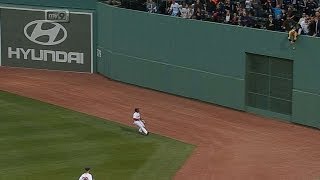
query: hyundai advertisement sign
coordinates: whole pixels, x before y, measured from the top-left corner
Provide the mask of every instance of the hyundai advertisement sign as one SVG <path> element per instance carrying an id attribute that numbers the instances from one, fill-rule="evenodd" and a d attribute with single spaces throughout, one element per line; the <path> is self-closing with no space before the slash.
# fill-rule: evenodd
<path id="1" fill-rule="evenodd" d="M 92 41 L 92 14 L 84 12 L 68 12 L 69 19 L 65 22 L 50 20 L 46 20 L 46 10 L 26 9 L 10 9 L 2 7 L 1 10 L 1 65 L 6 66 L 58 70 L 84 72 L 92 72 L 92 64 L 93 60 L 92 53 L 93 46 Z"/>

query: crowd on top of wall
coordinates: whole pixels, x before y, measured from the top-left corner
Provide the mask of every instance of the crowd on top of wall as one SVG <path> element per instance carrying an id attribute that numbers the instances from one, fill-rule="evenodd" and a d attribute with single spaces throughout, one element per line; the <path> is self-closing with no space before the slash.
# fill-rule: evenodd
<path id="1" fill-rule="evenodd" d="M 299 34 L 320 37 L 320 8 L 316 0 L 157 0 L 157 3 L 153 0 L 146 0 L 146 2 L 141 2 L 142 0 L 110 0 L 105 2 L 112 5 L 117 5 L 121 7 L 149 12 L 181 17 L 181 18 L 202 20 L 241 26 L 270 30 L 275 31 L 288 32 L 294 28 Z"/>

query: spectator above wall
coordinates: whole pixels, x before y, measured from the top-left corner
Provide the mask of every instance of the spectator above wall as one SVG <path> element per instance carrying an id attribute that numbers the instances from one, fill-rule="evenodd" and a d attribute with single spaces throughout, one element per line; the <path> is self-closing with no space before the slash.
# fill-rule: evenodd
<path id="1" fill-rule="evenodd" d="M 151 13 L 156 13 L 179 17 L 187 19 L 194 19 L 228 24 L 269 30 L 274 31 L 289 32 L 294 26 L 299 34 L 320 37 L 320 23 L 317 22 L 320 20 L 320 9 L 317 1 L 313 0 L 145 0 L 109 0 L 104 2 L 111 5 L 115 5 L 119 7 L 143 11 Z"/>

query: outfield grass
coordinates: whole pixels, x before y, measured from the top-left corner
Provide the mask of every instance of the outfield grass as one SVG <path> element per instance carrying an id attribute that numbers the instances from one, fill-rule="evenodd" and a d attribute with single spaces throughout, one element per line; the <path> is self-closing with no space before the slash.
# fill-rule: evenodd
<path id="1" fill-rule="evenodd" d="M 85 166 L 90 166 L 95 180 L 129 180 L 131 179 L 166 180 L 170 179 L 181 166 L 195 147 L 190 145 L 174 140 L 152 134 L 146 137 L 138 134 L 134 128 L 128 127 L 94 117 L 41 102 L 0 91 L 0 180 L 69 180 L 78 179 Z"/>

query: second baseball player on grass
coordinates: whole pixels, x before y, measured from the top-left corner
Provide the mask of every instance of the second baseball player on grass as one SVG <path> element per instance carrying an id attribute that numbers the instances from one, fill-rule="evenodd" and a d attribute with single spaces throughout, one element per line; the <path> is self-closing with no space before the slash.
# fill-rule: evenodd
<path id="1" fill-rule="evenodd" d="M 144 135 L 148 135 L 149 133 L 146 129 L 145 125 L 145 121 L 141 119 L 139 108 L 135 108 L 133 115 L 133 122 L 134 120 L 133 125 L 134 123 L 137 127 L 138 126 L 139 130 L 139 134 L 140 133 Z"/>

